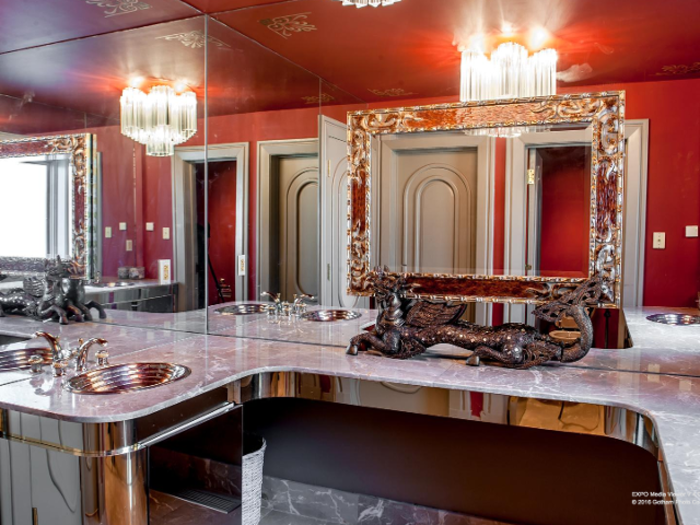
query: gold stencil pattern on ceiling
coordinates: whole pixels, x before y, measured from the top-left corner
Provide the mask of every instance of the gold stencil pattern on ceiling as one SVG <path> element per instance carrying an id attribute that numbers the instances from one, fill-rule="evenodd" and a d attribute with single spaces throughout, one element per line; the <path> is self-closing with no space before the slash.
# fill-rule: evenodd
<path id="1" fill-rule="evenodd" d="M 86 0 L 87 4 L 105 8 L 104 12 L 105 18 L 132 13 L 142 10 L 150 9 L 152 6 L 145 2 L 138 0 Z"/>
<path id="2" fill-rule="evenodd" d="M 396 97 L 401 96 L 416 95 L 416 93 L 411 92 L 407 92 L 402 88 L 390 88 L 385 90 L 375 89 L 368 89 L 368 91 L 378 96 L 385 97 Z"/>
<path id="3" fill-rule="evenodd" d="M 676 75 L 680 75 L 693 74 L 700 73 L 700 60 L 689 65 L 675 65 L 663 66 L 661 72 L 656 73 L 657 76 Z"/>
<path id="4" fill-rule="evenodd" d="M 158 37 L 155 39 L 164 39 L 170 41 L 175 41 L 179 42 L 186 47 L 189 47 L 194 49 L 203 47 L 207 41 L 214 46 L 221 48 L 230 48 L 230 45 L 212 36 L 206 38 L 203 32 L 195 29 L 194 31 L 179 33 Z"/>
<path id="5" fill-rule="evenodd" d="M 336 99 L 331 94 L 324 93 L 319 96 L 306 96 L 302 97 L 302 98 L 306 104 L 328 103 Z"/>
<path id="6" fill-rule="evenodd" d="M 286 39 L 290 37 L 295 33 L 311 32 L 317 30 L 317 27 L 307 21 L 310 12 L 302 13 L 278 16 L 273 18 L 260 20 L 259 22 L 278 35 Z"/>

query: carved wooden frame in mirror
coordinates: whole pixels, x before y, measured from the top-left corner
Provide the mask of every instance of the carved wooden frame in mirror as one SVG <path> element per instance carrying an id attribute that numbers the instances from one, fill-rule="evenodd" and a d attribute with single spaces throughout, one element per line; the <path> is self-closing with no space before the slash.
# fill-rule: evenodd
<path id="1" fill-rule="evenodd" d="M 593 134 L 591 168 L 589 278 L 598 275 L 602 276 L 604 295 L 599 305 L 605 307 L 619 307 L 621 294 L 622 221 L 624 155 L 624 91 L 518 99 L 359 111 L 348 113 L 349 175 L 349 226 L 348 293 L 356 295 L 372 295 L 371 278 L 373 274 L 370 249 L 371 231 L 371 139 L 375 135 L 528 126 L 546 129 L 584 124 L 591 126 Z M 549 301 L 574 288 L 587 278 L 403 273 L 408 282 L 417 286 L 410 297 L 465 302 L 543 303 Z"/>
<path id="2" fill-rule="evenodd" d="M 72 226 L 70 250 L 71 260 L 76 264 L 79 271 L 76 275 L 88 279 L 93 277 L 94 256 L 93 223 L 93 181 L 96 141 L 93 134 L 77 134 L 47 137 L 0 141 L 0 158 L 14 158 L 41 155 L 68 154 L 69 158 L 71 185 L 70 184 L 72 215 L 71 222 Z M 47 258 L 16 257 L 0 256 L 0 275 L 19 276 L 28 276 L 44 273 Z M 32 213 L 31 196 L 27 195 L 27 213 Z M 18 216 L 18 221 L 23 220 Z"/>

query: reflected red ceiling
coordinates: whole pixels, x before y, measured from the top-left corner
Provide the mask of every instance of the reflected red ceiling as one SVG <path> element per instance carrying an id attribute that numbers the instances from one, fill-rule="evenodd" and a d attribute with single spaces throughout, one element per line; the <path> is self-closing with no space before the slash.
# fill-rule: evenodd
<path id="1" fill-rule="evenodd" d="M 0 53 L 77 38 L 116 31 L 195 16 L 199 14 L 196 9 L 178 0 L 3 0 L 0 3 Z"/>
<path id="2" fill-rule="evenodd" d="M 544 26 L 552 34 L 546 44 L 557 49 L 560 55 L 559 71 L 567 71 L 567 81 L 559 85 L 574 85 L 688 78 L 693 74 L 664 74 L 664 66 L 691 66 L 700 59 L 700 3 L 696 0 L 674 0 L 661 4 L 656 0 L 557 0 L 549 2 L 538 0 L 405 0 L 389 7 L 356 9 L 331 0 L 300 0 L 213 15 L 220 20 L 340 87 L 367 101 L 457 95 L 459 80 L 459 54 L 454 44 L 468 41 L 470 36 L 480 32 L 486 35 L 487 47 L 503 39 L 500 33 L 504 22 L 510 23 L 516 30 L 515 39 L 527 42 L 528 31 L 536 26 Z M 288 28 L 286 34 L 270 29 Z"/>
<path id="3" fill-rule="evenodd" d="M 285 0 L 183 0 L 205 13 L 213 13 L 226 11 L 267 4 L 279 3 Z M 295 0 L 286 0 L 290 2 Z"/>

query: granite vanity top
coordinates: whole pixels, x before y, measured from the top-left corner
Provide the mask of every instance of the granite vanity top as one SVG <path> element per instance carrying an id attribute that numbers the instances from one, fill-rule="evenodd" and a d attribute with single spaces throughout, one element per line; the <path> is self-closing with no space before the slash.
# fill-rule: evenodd
<path id="1" fill-rule="evenodd" d="M 677 505 L 683 524 L 700 524 L 700 326 L 666 326 L 646 321 L 646 316 L 672 310 L 661 308 L 625 309 L 625 314 L 634 345 L 632 349 L 612 350 L 595 349 L 581 362 L 570 365 L 551 364 L 523 371 L 486 366 L 468 367 L 457 351 L 450 357 L 428 354 L 406 361 L 397 361 L 369 355 L 347 356 L 344 349 L 347 339 L 359 331 L 374 314 L 366 310 L 359 320 L 328 324 L 307 322 L 285 332 L 283 327 L 254 316 L 245 316 L 250 320 L 220 327 L 209 335 L 154 329 L 90 323 L 61 326 L 18 317 L 0 318 L 0 333 L 28 337 L 39 328 L 61 336 L 63 341 L 73 341 L 80 337 L 100 336 L 110 340 L 110 360 L 113 364 L 142 361 L 178 363 L 192 368 L 192 375 L 182 380 L 147 392 L 100 396 L 82 396 L 69 393 L 62 388 L 62 381 L 47 374 L 35 377 L 26 376 L 0 386 L 0 407 L 77 422 L 101 422 L 127 420 L 146 415 L 257 372 L 293 371 L 470 391 L 615 406 L 631 409 L 652 418 L 658 432 L 660 445 L 674 492 L 695 493 Z M 676 312 L 698 314 L 694 309 L 672 309 Z M 272 340 L 281 334 L 289 340 Z"/>

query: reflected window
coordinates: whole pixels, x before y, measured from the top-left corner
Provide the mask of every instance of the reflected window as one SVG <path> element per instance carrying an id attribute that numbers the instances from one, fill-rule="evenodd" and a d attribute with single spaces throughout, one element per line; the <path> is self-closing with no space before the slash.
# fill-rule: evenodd
<path id="1" fill-rule="evenodd" d="M 0 164 L 0 185 L 3 189 L 0 195 L 0 256 L 42 258 L 55 255 L 69 257 L 70 253 L 71 234 L 70 225 L 71 209 L 69 163 L 67 158 L 39 156 L 35 157 L 1 159 Z M 21 228 L 16 227 L 21 222 Z"/>

